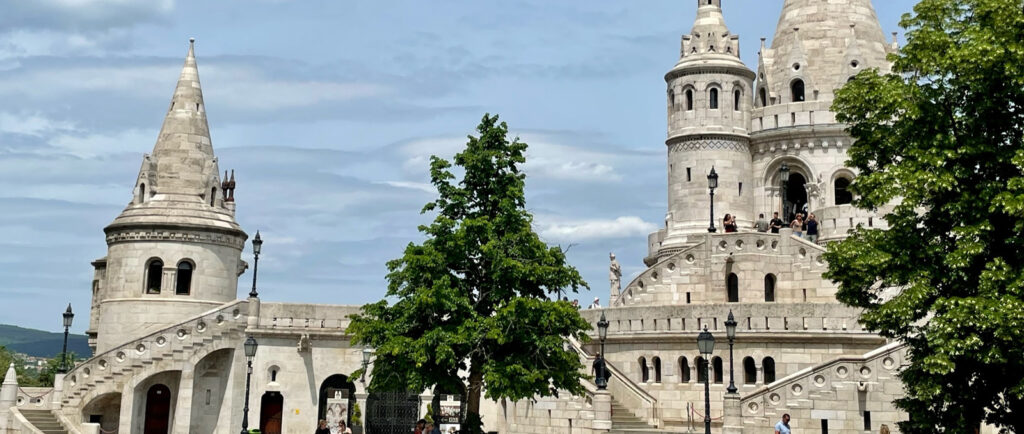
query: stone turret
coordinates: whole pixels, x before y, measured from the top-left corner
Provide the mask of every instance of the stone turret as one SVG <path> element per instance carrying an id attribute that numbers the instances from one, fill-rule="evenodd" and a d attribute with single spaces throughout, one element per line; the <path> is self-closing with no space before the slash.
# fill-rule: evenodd
<path id="1" fill-rule="evenodd" d="M 11 362 L 3 381 L 2 386 L 0 386 L 0 433 L 6 433 L 10 424 L 10 408 L 14 407 L 17 403 L 17 395 L 19 386 L 17 380 L 17 376 L 14 362 Z"/>
<path id="2" fill-rule="evenodd" d="M 194 51 L 194 40 L 190 40 L 188 53 L 153 151 L 145 156 L 136 182 L 132 201 L 105 230 L 109 255 L 100 261 L 104 268 L 103 273 L 96 273 L 94 305 L 98 305 L 99 313 L 93 315 L 90 329 L 95 331 L 97 352 L 235 299 L 238 274 L 245 268 L 240 256 L 247 236 L 234 219 L 235 202 L 225 198 L 217 161 L 212 145 Z"/>
<path id="3" fill-rule="evenodd" d="M 715 191 L 716 226 L 721 230 L 721 219 L 727 212 L 738 216 L 739 224 L 751 225 L 751 158 L 748 145 L 749 111 L 755 74 L 740 59 L 739 37 L 731 33 L 726 25 L 720 0 L 698 0 L 696 20 L 690 34 L 682 36 L 680 59 L 665 77 L 668 87 L 668 137 L 667 141 L 669 178 L 668 199 L 669 208 L 664 230 L 652 235 L 650 262 L 694 242 L 692 235 L 706 233 L 710 222 L 707 176 L 713 166 L 719 175 L 719 188 Z"/>

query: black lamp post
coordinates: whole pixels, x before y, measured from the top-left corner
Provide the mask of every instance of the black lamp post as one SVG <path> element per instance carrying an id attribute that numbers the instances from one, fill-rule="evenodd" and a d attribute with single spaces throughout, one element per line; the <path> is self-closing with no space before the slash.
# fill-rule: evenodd
<path id="1" fill-rule="evenodd" d="M 360 379 L 361 383 L 365 384 L 365 380 L 366 372 L 371 362 L 372 357 L 375 351 L 369 347 L 365 347 L 362 351 L 362 374 Z"/>
<path id="2" fill-rule="evenodd" d="M 258 268 L 258 261 L 261 248 L 263 242 L 260 236 L 259 230 L 252 241 L 254 260 L 253 282 L 252 289 L 249 294 L 249 298 L 255 298 L 259 296 L 256 289 L 256 284 Z"/>
<path id="3" fill-rule="evenodd" d="M 606 319 L 604 312 L 603 311 L 601 317 L 597 324 L 601 346 L 599 355 L 598 356 L 594 363 L 595 375 L 595 384 L 599 390 L 603 390 L 607 388 L 608 381 L 606 367 L 606 363 L 604 357 L 605 349 L 604 347 L 609 323 Z"/>
<path id="4" fill-rule="evenodd" d="M 698 348 L 700 353 L 704 359 L 705 367 L 705 434 L 711 434 L 710 401 L 709 382 L 710 384 L 710 356 L 713 352 L 714 346 L 714 337 L 708 330 L 705 324 L 703 331 L 697 336 Z"/>
<path id="5" fill-rule="evenodd" d="M 733 312 L 730 310 L 729 314 L 725 323 L 730 350 L 730 382 L 726 392 L 733 394 L 737 393 L 737 389 L 734 382 L 734 372 L 733 349 L 737 324 L 734 318 Z"/>
<path id="6" fill-rule="evenodd" d="M 783 218 L 787 226 L 791 220 L 789 216 L 788 208 L 786 203 L 787 201 L 787 194 L 790 171 L 788 164 L 782 163 L 779 170 L 780 174 L 780 178 L 782 186 L 782 198 Z"/>
<path id="7" fill-rule="evenodd" d="M 69 368 L 67 361 L 67 345 L 69 330 L 72 324 L 74 316 L 70 302 L 66 310 L 63 314 L 64 336 L 63 346 L 59 368 L 59 373 L 64 373 L 68 372 Z"/>
<path id="8" fill-rule="evenodd" d="M 708 233 L 716 233 L 714 211 L 714 191 L 718 186 L 718 175 L 713 166 L 710 172 L 707 177 L 709 189 L 710 201 L 710 225 L 708 229 Z"/>
<path id="9" fill-rule="evenodd" d="M 250 335 L 246 340 L 243 345 L 246 358 L 247 358 L 247 370 L 245 396 L 243 414 L 241 434 L 247 434 L 248 430 L 248 421 L 249 403 L 250 385 L 252 370 L 252 361 L 256 353 L 258 346 L 257 341 Z"/>

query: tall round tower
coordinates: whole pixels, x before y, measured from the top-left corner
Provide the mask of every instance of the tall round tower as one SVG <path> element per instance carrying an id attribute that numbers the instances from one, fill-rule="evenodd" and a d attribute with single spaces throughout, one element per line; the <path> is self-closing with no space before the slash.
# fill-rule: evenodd
<path id="1" fill-rule="evenodd" d="M 152 154 L 145 155 L 135 186 L 133 200 L 115 220 L 104 229 L 108 246 L 107 257 L 96 262 L 97 278 L 94 282 L 94 311 L 90 330 L 97 353 L 160 328 L 169 326 L 235 299 L 238 276 L 246 266 L 240 257 L 247 236 L 234 219 L 233 182 L 221 183 L 217 161 L 212 146 L 194 52 L 194 41 L 190 41 L 187 57 Z"/>
<path id="2" fill-rule="evenodd" d="M 680 59 L 666 75 L 668 99 L 668 209 L 665 232 L 660 237 L 655 256 L 662 257 L 692 243 L 691 236 L 708 232 L 710 202 L 707 177 L 713 167 L 719 176 L 714 198 L 716 226 L 721 231 L 721 219 L 727 213 L 736 215 L 738 224 L 749 227 L 752 223 L 751 156 L 748 143 L 749 111 L 755 74 L 739 58 L 739 37 L 730 33 L 723 16 L 721 0 L 698 0 L 696 20 L 691 33 L 682 37 Z"/>

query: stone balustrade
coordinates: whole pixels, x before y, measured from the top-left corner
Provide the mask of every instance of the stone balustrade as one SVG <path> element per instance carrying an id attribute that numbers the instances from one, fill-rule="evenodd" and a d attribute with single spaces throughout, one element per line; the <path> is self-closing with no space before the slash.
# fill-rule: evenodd
<path id="1" fill-rule="evenodd" d="M 324 305 L 277 303 L 262 303 L 260 309 L 259 328 L 264 329 L 287 330 L 318 330 L 326 332 L 332 332 L 343 333 L 350 323 L 349 315 L 360 313 L 360 306 L 344 305 Z"/>
<path id="2" fill-rule="evenodd" d="M 665 332 L 696 333 L 706 327 L 712 331 L 724 331 L 728 315 L 731 310 L 737 322 L 738 333 L 826 332 L 831 333 L 867 333 L 858 322 L 860 310 L 839 304 L 799 303 L 776 304 L 772 303 L 730 303 L 709 305 L 693 304 L 689 305 L 643 306 L 584 310 L 580 313 L 593 326 L 592 337 L 596 338 L 597 323 L 603 311 L 609 323 L 608 335 L 621 334 L 638 334 L 649 333 L 662 336 Z"/>

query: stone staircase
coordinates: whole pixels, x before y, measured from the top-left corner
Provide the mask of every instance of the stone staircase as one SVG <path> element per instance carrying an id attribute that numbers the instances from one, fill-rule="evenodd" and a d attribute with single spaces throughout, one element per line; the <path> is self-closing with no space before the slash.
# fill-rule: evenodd
<path id="1" fill-rule="evenodd" d="M 645 434 L 664 433 L 669 431 L 664 431 L 650 425 L 641 419 L 637 417 L 629 410 L 619 402 L 613 399 L 611 404 L 612 408 L 612 427 L 609 434 Z"/>
<path id="2" fill-rule="evenodd" d="M 45 434 L 67 434 L 68 432 L 59 421 L 56 416 L 49 410 L 39 410 L 21 409 L 20 412 L 30 424 L 40 431 Z"/>
<path id="3" fill-rule="evenodd" d="M 76 414 L 92 399 L 106 393 L 120 393 L 126 384 L 140 376 L 147 376 L 163 370 L 181 369 L 184 363 L 194 357 L 199 357 L 221 348 L 239 348 L 248 321 L 248 301 L 236 300 L 175 325 L 128 342 L 96 356 L 77 366 L 65 376 L 61 410 L 66 415 Z"/>

